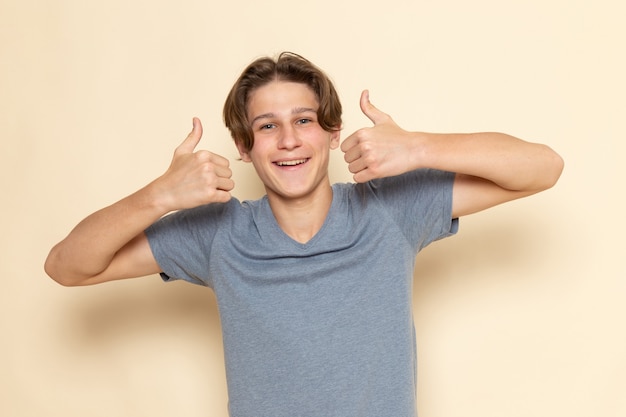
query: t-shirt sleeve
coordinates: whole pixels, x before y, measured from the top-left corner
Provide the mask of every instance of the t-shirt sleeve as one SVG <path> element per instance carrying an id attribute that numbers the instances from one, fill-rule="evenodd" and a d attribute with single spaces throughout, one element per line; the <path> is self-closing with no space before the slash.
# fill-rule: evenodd
<path id="1" fill-rule="evenodd" d="M 455 174 L 451 172 L 429 169 L 420 169 L 397 176 L 370 181 L 370 185 L 381 204 L 397 224 L 399 228 L 418 251 L 432 242 L 455 234 L 458 230 L 458 219 L 452 219 L 452 194 Z"/>
<path id="2" fill-rule="evenodd" d="M 221 224 L 226 216 L 228 204 L 211 204 L 192 209 L 179 211 L 165 216 L 145 230 L 153 254 L 162 271 L 161 276 L 165 281 L 184 280 L 195 284 L 212 287 L 209 272 L 209 260 L 213 242 Z"/>

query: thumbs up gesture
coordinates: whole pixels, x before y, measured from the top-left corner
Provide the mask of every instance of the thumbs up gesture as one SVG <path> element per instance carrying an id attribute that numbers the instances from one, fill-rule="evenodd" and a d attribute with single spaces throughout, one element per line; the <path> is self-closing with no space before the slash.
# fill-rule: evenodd
<path id="1" fill-rule="evenodd" d="M 345 160 L 348 164 L 348 168 L 356 182 L 365 182 L 372 179 L 398 175 L 414 168 L 411 159 L 412 149 L 415 142 L 411 133 L 404 130 L 397 125 L 389 115 L 381 111 L 372 104 L 369 99 L 369 92 L 366 90 L 361 93 L 360 104 L 362 112 L 373 122 L 374 126 L 358 130 L 345 139 L 341 146 Z"/>
<path id="2" fill-rule="evenodd" d="M 232 173 L 229 167 L 229 161 L 223 157 L 205 150 L 195 150 L 202 136 L 202 124 L 198 118 L 194 118 L 192 130 L 182 143 L 177 147 L 170 165 L 167 171 L 153 183 L 159 194 L 158 201 L 169 211 L 190 208 L 214 202 L 228 202 L 231 197 L 230 191 L 234 188 L 234 183 L 231 178 Z"/>

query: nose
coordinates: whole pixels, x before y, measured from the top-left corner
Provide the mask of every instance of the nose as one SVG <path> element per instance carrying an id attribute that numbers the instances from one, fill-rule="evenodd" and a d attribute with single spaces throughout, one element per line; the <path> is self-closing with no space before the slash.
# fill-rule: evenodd
<path id="1" fill-rule="evenodd" d="M 280 149 L 291 150 L 296 148 L 300 146 L 301 142 L 299 138 L 295 128 L 290 125 L 285 125 L 281 130 L 278 142 L 278 148 Z"/>

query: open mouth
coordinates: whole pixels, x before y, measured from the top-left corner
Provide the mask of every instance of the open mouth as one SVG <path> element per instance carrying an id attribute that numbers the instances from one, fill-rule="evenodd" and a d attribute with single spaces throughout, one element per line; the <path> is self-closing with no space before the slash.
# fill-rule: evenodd
<path id="1" fill-rule="evenodd" d="M 275 162 L 276 165 L 282 167 L 291 167 L 300 165 L 305 163 L 308 161 L 308 157 L 304 159 L 299 159 L 293 160 L 281 161 Z"/>

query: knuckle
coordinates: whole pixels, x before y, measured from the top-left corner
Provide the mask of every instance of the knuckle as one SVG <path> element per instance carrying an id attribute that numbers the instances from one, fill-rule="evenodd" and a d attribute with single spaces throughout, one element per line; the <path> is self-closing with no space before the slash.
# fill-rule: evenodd
<path id="1" fill-rule="evenodd" d="M 371 152 L 368 151 L 364 153 L 362 158 L 369 168 L 370 167 L 375 167 L 377 164 L 377 160 L 375 156 L 376 155 Z"/>
<path id="2" fill-rule="evenodd" d="M 203 150 L 201 150 L 194 153 L 194 158 L 196 158 L 196 160 L 203 162 L 209 161 L 211 159 L 210 157 L 211 155 L 209 151 Z"/>
<path id="3" fill-rule="evenodd" d="M 368 134 L 369 128 L 361 128 L 355 133 L 355 137 L 359 143 L 360 143 L 368 139 Z"/>

